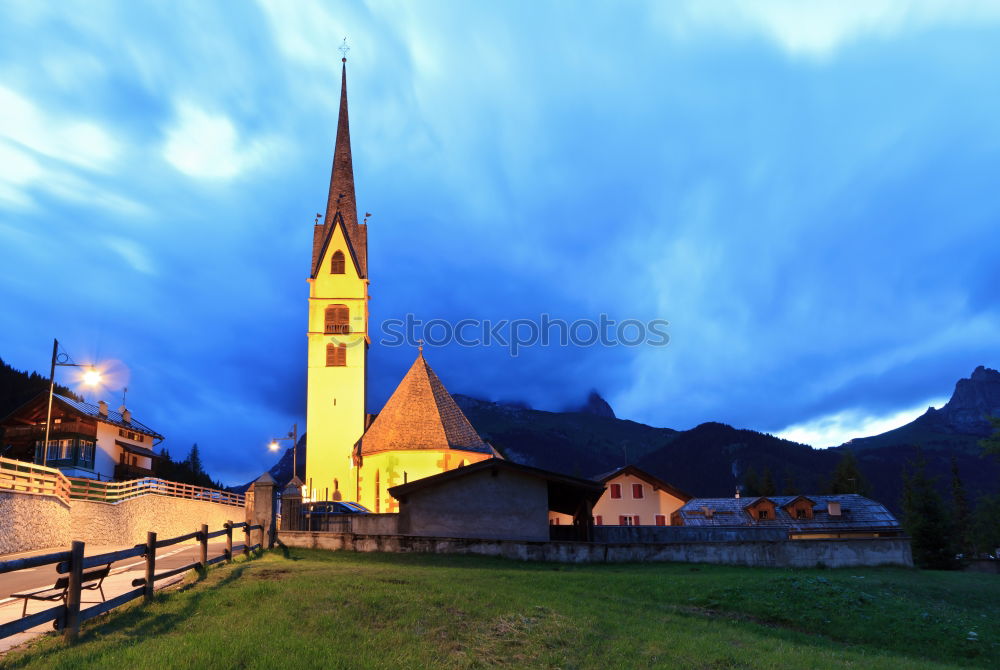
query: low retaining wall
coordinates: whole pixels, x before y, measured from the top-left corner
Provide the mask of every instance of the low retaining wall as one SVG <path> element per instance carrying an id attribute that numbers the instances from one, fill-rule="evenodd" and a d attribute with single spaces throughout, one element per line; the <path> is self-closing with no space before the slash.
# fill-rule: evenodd
<path id="1" fill-rule="evenodd" d="M 161 537 L 173 537 L 186 534 L 200 529 L 202 523 L 208 524 L 210 530 L 219 530 L 226 521 L 243 522 L 245 513 L 243 508 L 205 501 L 177 498 L 152 494 L 148 494 L 114 503 L 107 503 L 77 500 L 71 501 L 70 518 L 70 539 L 103 545 L 125 545 L 145 542 L 147 531 L 154 531 Z"/>
<path id="2" fill-rule="evenodd" d="M 617 544 L 696 542 L 708 542 L 729 541 L 736 542 L 759 541 L 783 541 L 788 539 L 788 531 L 784 528 L 773 528 L 753 526 L 741 527 L 720 527 L 714 528 L 685 526 L 607 526 L 593 526 L 592 535 L 594 542 Z"/>
<path id="3" fill-rule="evenodd" d="M 70 541 L 70 506 L 55 496 L 3 491 L 0 494 L 0 555 L 68 545 Z"/>
<path id="4" fill-rule="evenodd" d="M 661 543 L 629 543 L 625 544 L 566 542 L 543 542 L 420 537 L 400 535 L 371 535 L 283 530 L 278 533 L 278 541 L 290 547 L 367 552 L 462 554 L 495 556 L 521 560 L 576 563 L 643 562 L 677 562 L 708 563 L 764 567 L 851 567 L 884 565 L 913 566 L 909 539 L 903 538 L 796 540 L 766 541 L 700 541 Z"/>

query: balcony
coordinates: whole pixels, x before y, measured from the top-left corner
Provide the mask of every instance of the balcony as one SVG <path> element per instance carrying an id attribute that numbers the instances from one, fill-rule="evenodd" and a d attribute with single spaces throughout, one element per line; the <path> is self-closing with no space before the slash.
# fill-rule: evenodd
<path id="1" fill-rule="evenodd" d="M 85 422 L 81 420 L 69 420 L 51 424 L 50 439 L 63 439 L 69 436 L 78 436 L 96 439 L 97 429 L 96 424 Z M 12 443 L 18 443 L 31 442 L 35 440 L 44 440 L 46 428 L 45 424 L 39 425 L 21 425 L 5 426 L 4 431 L 4 439 Z"/>
<path id="2" fill-rule="evenodd" d="M 325 325 L 324 334 L 350 334 L 351 332 L 349 324 L 341 324 L 327 323 Z"/>
<path id="3" fill-rule="evenodd" d="M 123 481 L 151 477 L 156 477 L 152 470 L 132 465 L 119 463 L 115 465 L 114 476 L 115 481 Z"/>

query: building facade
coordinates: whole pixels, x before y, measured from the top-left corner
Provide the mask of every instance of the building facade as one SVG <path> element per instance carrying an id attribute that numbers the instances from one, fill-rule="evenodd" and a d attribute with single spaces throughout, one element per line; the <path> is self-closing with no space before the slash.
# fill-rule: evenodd
<path id="1" fill-rule="evenodd" d="M 594 524 L 630 526 L 651 525 L 662 526 L 671 525 L 671 516 L 693 497 L 635 466 L 630 465 L 592 478 L 605 486 L 605 490 L 593 509 Z M 550 513 L 550 525 L 562 525 L 572 523 L 572 519 L 565 515 Z"/>
<path id="2" fill-rule="evenodd" d="M 106 402 L 100 401 L 95 405 L 59 395 L 53 395 L 52 420 L 47 447 L 43 450 L 45 440 L 48 393 L 41 393 L 3 419 L 3 444 L 9 448 L 10 457 L 59 468 L 66 476 L 110 480 L 122 480 L 153 476 L 154 461 L 158 458 L 153 449 L 164 437 L 134 418 L 124 405 L 117 410 L 110 410 Z"/>

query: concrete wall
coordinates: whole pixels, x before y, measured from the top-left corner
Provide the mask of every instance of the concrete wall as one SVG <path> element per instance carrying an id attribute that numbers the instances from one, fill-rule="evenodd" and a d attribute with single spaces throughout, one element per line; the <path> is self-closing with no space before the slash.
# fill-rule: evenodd
<path id="1" fill-rule="evenodd" d="M 540 540 L 548 540 L 548 489 L 545 481 L 533 476 L 501 469 L 489 469 L 411 492 L 400 501 L 399 532 L 407 535 L 424 536 L 445 536 L 453 538 L 470 538 Z"/>
<path id="2" fill-rule="evenodd" d="M 210 530 L 219 530 L 228 519 L 240 523 L 244 517 L 244 510 L 240 507 L 229 506 L 207 501 L 183 499 L 152 494 L 148 494 L 113 504 L 107 503 L 73 500 L 70 512 L 70 539 L 102 545 L 127 545 L 145 542 L 147 531 L 156 531 L 159 538 L 175 537 L 199 530 L 202 523 L 208 524 Z"/>
<path id="3" fill-rule="evenodd" d="M 278 541 L 287 546 L 319 549 L 369 552 L 373 551 L 487 555 L 523 560 L 581 563 L 592 562 L 679 562 L 708 563 L 764 567 L 851 567 L 885 565 L 913 566 L 909 540 L 904 538 L 799 540 L 795 541 L 743 541 L 613 544 L 570 542 L 541 542 L 388 535 L 362 535 L 297 531 L 279 531 Z"/>
<path id="4" fill-rule="evenodd" d="M 662 527 L 650 526 L 594 526 L 592 539 L 596 542 L 619 544 L 646 543 L 699 542 L 710 541 L 782 541 L 788 538 L 787 529 L 755 526 L 727 528 L 714 528 L 683 526 Z"/>
<path id="5" fill-rule="evenodd" d="M 53 547 L 66 547 L 70 541 L 70 506 L 53 496 L 6 491 L 0 491 L 0 555 Z"/>

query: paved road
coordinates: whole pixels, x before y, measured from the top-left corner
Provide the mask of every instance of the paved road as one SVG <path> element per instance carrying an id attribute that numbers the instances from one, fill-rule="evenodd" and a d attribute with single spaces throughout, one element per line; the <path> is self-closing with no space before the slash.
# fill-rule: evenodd
<path id="1" fill-rule="evenodd" d="M 0 604 L 6 602 L 10 594 L 51 587 L 59 576 L 54 564 L 4 574 L 0 574 Z M 156 568 L 158 573 L 182 566 L 199 560 L 200 545 L 194 543 L 184 543 L 158 549 L 157 553 Z M 145 562 L 142 557 L 134 557 L 117 562 L 112 565 L 112 574 L 127 572 L 136 572 L 135 577 L 144 576 Z M 208 555 L 209 559 L 224 553 L 225 542 L 209 542 Z M 86 547 L 85 552 L 87 556 L 96 555 L 128 547 L 108 547 Z M 239 556 L 244 544 L 234 542 L 234 554 Z M 31 552 L 31 554 L 51 553 L 51 550 L 44 552 Z M 21 554 L 16 557 L 26 556 L 30 554 Z M 106 594 L 110 597 L 110 593 L 105 589 Z"/>

